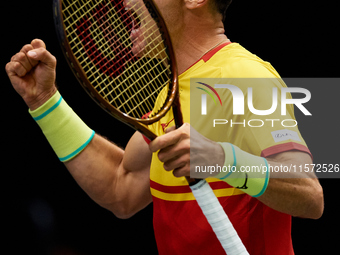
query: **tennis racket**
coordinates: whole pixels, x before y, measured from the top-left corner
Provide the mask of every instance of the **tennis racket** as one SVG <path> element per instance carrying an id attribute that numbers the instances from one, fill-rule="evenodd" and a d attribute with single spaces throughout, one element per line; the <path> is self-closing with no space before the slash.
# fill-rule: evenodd
<path id="1" fill-rule="evenodd" d="M 176 125 L 179 128 L 183 123 L 180 107 L 176 62 L 169 34 L 164 21 L 152 0 L 54 0 L 54 14 L 57 33 L 62 46 L 63 52 L 72 70 L 82 86 L 97 103 L 112 116 L 135 129 L 152 141 L 156 136 L 147 126 L 159 120 L 172 108 Z M 190 186 L 197 201 L 207 219 L 228 255 L 248 254 L 241 241 L 209 185 L 205 180 L 196 180 Z"/>

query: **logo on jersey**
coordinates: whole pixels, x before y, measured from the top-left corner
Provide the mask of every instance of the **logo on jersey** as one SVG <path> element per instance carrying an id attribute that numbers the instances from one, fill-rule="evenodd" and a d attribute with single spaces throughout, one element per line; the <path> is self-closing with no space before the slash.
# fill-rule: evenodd
<path id="1" fill-rule="evenodd" d="M 292 87 L 280 86 L 282 81 L 274 79 L 269 81 L 264 79 L 262 83 L 260 79 L 238 79 L 220 78 L 218 79 L 210 79 L 209 83 L 205 80 L 198 80 L 192 79 L 191 86 L 196 90 L 192 98 L 197 98 L 194 102 L 200 101 L 200 115 L 203 117 L 214 118 L 212 123 L 213 127 L 223 125 L 227 125 L 231 127 L 238 126 L 259 128 L 265 126 L 269 126 L 273 127 L 279 125 L 285 128 L 294 127 L 298 124 L 291 114 L 290 110 L 294 107 L 301 111 L 306 116 L 312 115 L 304 105 L 311 100 L 311 94 L 309 90 L 299 87 Z M 274 138 L 277 139 L 283 139 L 288 136 Z M 197 89 L 202 91 L 205 93 L 197 93 Z M 297 94 L 297 97 L 292 97 L 292 94 Z M 265 117 L 256 117 L 258 116 L 267 116 Z M 280 118 L 286 116 L 289 118 Z"/>
<path id="2" fill-rule="evenodd" d="M 206 94 L 202 94 L 201 99 L 201 113 L 202 115 L 206 115 L 207 113 L 207 95 L 208 94 L 212 99 L 214 101 L 215 105 L 217 105 L 217 101 L 216 101 L 214 96 L 213 95 L 210 91 L 212 91 L 216 96 L 219 101 L 219 102 L 222 107 L 222 102 L 220 97 L 216 90 L 211 86 L 205 83 L 199 82 L 197 82 L 197 83 L 206 87 L 207 88 L 197 87 L 195 88 L 202 90 L 207 93 Z"/>

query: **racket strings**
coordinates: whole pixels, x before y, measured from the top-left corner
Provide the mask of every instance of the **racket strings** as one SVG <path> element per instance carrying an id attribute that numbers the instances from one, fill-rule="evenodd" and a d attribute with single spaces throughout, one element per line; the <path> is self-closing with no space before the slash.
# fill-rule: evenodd
<path id="1" fill-rule="evenodd" d="M 151 62 L 151 59 L 145 61 L 145 58 L 142 58 L 132 64 L 131 68 L 134 72 L 137 71 L 136 65 L 143 68 L 141 69 L 144 73 L 144 75 L 140 76 L 141 79 L 144 79 L 145 82 L 147 82 L 145 79 L 145 74 L 148 74 L 150 72 L 154 73 L 152 74 L 154 78 L 153 79 L 151 82 L 157 80 L 155 79 L 159 77 L 162 78 L 163 76 L 155 74 L 154 69 L 145 70 L 145 66 Z M 138 85 L 138 81 L 135 81 L 128 87 L 123 91 L 118 94 L 110 103 L 119 98 L 127 89 L 132 88 L 133 88 L 134 85 Z M 160 39 L 160 34 L 159 36 L 151 40 L 151 43 L 154 43 L 155 41 Z M 163 47 L 161 52 L 158 52 L 155 56 L 156 58 L 166 49 Z M 131 74 L 127 75 L 126 74 L 126 79 L 121 82 L 124 82 L 131 77 Z M 155 47 L 159 47 L 162 42 L 157 42 L 159 43 L 155 45 Z M 156 24 L 151 25 L 153 26 L 152 29 L 156 29 Z M 147 86 L 145 85 L 141 88 L 147 88 Z M 162 82 L 164 83 L 166 82 L 163 78 Z M 126 41 L 123 41 L 123 45 L 125 42 Z M 149 21 L 148 23 L 146 23 L 148 26 Z M 163 72 L 166 71 L 165 69 Z M 112 93 L 111 91 L 109 94 Z M 136 10 L 137 12 L 139 11 L 137 10 Z M 129 101 L 128 99 L 127 103 Z M 144 63 L 139 63 L 142 62 Z M 100 90 L 99 93 L 101 92 Z"/>
<path id="2" fill-rule="evenodd" d="M 142 70 L 144 73 L 139 78 L 144 80 L 147 83 L 146 76 L 151 73 L 153 79 L 148 81 L 149 83 L 150 81 L 152 85 L 158 78 L 161 79 L 161 80 L 164 84 L 166 81 L 162 75 L 164 73 L 170 70 L 168 69 L 170 68 L 163 68 L 163 70 L 157 74 L 155 71 L 155 68 L 163 64 L 160 62 L 155 64 L 153 69 L 144 70 L 146 69 L 142 68 Z M 134 89 L 134 85 L 138 85 L 138 81 L 134 81 L 134 82 L 129 85 L 129 86 L 124 89 L 126 90 L 123 91 L 114 98 L 114 100 L 118 98 L 120 96 L 127 90 L 130 88 Z M 143 61 L 143 66 L 145 66 L 151 64 L 152 60 L 150 59 L 144 62 Z M 131 75 L 126 75 L 126 79 L 121 82 L 125 82 L 128 80 L 127 79 L 131 78 Z M 143 89 L 148 87 L 148 84 L 147 84 L 142 87 Z M 137 71 L 137 70 L 134 66 L 132 70 Z M 136 62 L 138 66 L 138 64 L 140 63 Z M 157 54 L 156 57 L 160 54 Z M 155 87 L 152 89 L 156 89 Z M 111 94 L 112 92 L 108 93 Z"/>
<path id="3" fill-rule="evenodd" d="M 170 82 L 171 72 L 166 48 L 157 25 L 150 16 L 145 6 L 139 3 L 128 7 L 121 1 L 106 0 L 96 1 L 79 0 L 77 1 L 68 0 L 63 2 L 64 24 L 71 50 L 78 61 L 91 84 L 104 99 L 117 109 L 133 118 L 141 118 L 152 111 L 151 117 L 158 114 L 167 98 L 168 92 L 167 87 Z M 142 39 L 142 47 L 134 49 L 134 40 Z M 161 106 L 157 109 L 153 108 L 157 99 Z M 137 38 L 132 39 L 132 33 L 138 33 Z"/>
<path id="4" fill-rule="evenodd" d="M 132 97 L 119 106 L 119 108 L 123 106 L 123 108 L 126 103 L 128 103 L 132 98 L 134 101 L 134 97 L 137 95 L 136 94 L 132 95 Z M 123 92 L 124 92 L 128 89 L 126 89 L 123 91 L 110 102 L 111 104 L 114 100 L 119 99 L 119 96 L 121 96 Z M 143 104 L 137 104 L 137 106 L 132 109 L 132 111 L 129 111 L 128 114 L 130 113 L 135 109 L 139 106 Z M 149 97 L 155 94 L 156 91 L 157 93 L 157 90 L 152 93 L 151 93 Z M 132 86 L 136 84 L 136 82 L 135 82 L 129 86 L 130 89 Z M 144 63 L 143 65 L 144 67 L 146 63 Z M 145 75 L 143 75 L 142 77 L 143 79 Z M 148 87 L 146 86 L 142 87 L 144 88 Z M 135 99 L 135 101 L 135 105 L 137 102 Z M 156 77 L 156 78 L 160 76 L 159 75 L 157 76 Z M 150 70 L 153 71 L 153 69 Z M 113 91 L 109 92 L 112 93 L 112 92 Z M 148 99 L 148 97 L 145 98 Z M 148 62 L 150 62 L 149 60 Z M 153 77 L 155 77 L 154 75 Z M 105 89 L 104 87 L 103 89 Z M 100 90 L 99 92 L 101 92 Z M 134 92 L 135 94 L 135 91 Z"/>

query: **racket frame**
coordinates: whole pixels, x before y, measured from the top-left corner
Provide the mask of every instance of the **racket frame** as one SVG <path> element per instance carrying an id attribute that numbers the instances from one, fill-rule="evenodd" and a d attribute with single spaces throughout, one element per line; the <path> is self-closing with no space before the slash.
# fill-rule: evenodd
<path id="1" fill-rule="evenodd" d="M 93 100 L 102 108 L 113 117 L 145 135 L 150 140 L 154 140 L 157 136 L 147 128 L 147 126 L 160 120 L 172 107 L 174 115 L 176 127 L 183 125 L 183 119 L 180 107 L 179 95 L 178 74 L 175 56 L 170 37 L 166 24 L 157 7 L 152 0 L 142 0 L 153 18 L 158 25 L 160 32 L 161 33 L 168 52 L 171 74 L 168 97 L 164 106 L 157 114 L 151 117 L 143 118 L 134 118 L 120 111 L 114 107 L 100 95 L 96 89 L 92 86 L 80 64 L 72 51 L 67 37 L 66 30 L 63 20 L 64 20 L 62 9 L 63 0 L 53 0 L 54 21 L 57 34 L 63 53 L 70 67 L 78 81 Z"/>

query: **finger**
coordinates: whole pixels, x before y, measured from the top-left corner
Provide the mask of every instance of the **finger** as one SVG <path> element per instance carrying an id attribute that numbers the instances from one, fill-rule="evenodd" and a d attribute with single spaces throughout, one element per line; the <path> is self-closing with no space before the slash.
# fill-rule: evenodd
<path id="1" fill-rule="evenodd" d="M 9 62 L 8 64 L 7 62 L 6 68 L 5 66 L 6 72 L 10 80 L 14 87 L 15 84 L 19 84 L 22 78 L 21 79 L 17 73 L 17 72 L 21 72 L 15 69 L 17 68 L 15 66 L 19 64 L 15 62 Z"/>
<path id="2" fill-rule="evenodd" d="M 178 157 L 180 155 L 180 151 L 176 148 L 176 145 L 171 145 L 167 147 L 160 150 L 159 149 L 158 156 L 159 160 L 164 163 L 172 159 L 173 158 Z"/>
<path id="3" fill-rule="evenodd" d="M 43 48 L 47 49 L 46 48 L 46 44 L 44 43 L 45 42 L 39 39 L 35 39 L 33 40 L 32 40 L 31 44 L 34 49 Z"/>
<path id="4" fill-rule="evenodd" d="M 184 123 L 180 128 L 176 129 L 173 127 L 168 128 L 169 130 L 167 133 L 163 135 L 158 137 L 149 144 L 149 148 L 152 152 L 156 152 L 161 149 L 165 148 L 178 142 L 182 139 L 185 139 L 190 137 L 190 125 L 186 123 Z"/>
<path id="5" fill-rule="evenodd" d="M 167 171 L 170 171 L 174 169 L 179 169 L 185 166 L 190 164 L 190 155 L 188 154 L 184 154 L 177 157 L 172 158 L 171 160 L 167 161 L 163 164 L 163 168 Z"/>
<path id="6" fill-rule="evenodd" d="M 35 39 L 31 41 L 31 45 L 32 49 L 30 51 L 33 49 L 37 49 L 41 48 L 46 49 L 46 45 L 43 40 L 37 39 Z M 37 65 L 39 61 L 33 58 L 31 58 L 32 64 L 33 66 Z"/>
<path id="7" fill-rule="evenodd" d="M 10 79 L 12 76 L 16 76 L 16 74 L 13 70 L 13 65 L 14 63 L 12 62 L 10 62 L 6 64 L 5 68 L 6 72 Z"/>
<path id="8" fill-rule="evenodd" d="M 12 68 L 12 64 L 14 63 L 10 62 L 8 63 L 7 63 L 5 68 L 6 70 L 6 72 L 12 84 L 17 84 L 17 82 L 22 78 L 19 78 L 15 72 L 13 72 Z"/>
<path id="9" fill-rule="evenodd" d="M 49 67 L 54 69 L 56 66 L 56 58 L 49 52 L 43 47 L 39 48 L 37 48 L 32 50 L 27 53 L 27 56 L 31 59 L 35 61 L 39 61 Z"/>
<path id="10" fill-rule="evenodd" d="M 190 176 L 190 171 L 188 171 L 188 169 L 187 165 L 183 165 L 183 166 L 177 168 L 173 170 L 173 175 L 176 177 Z"/>
<path id="11" fill-rule="evenodd" d="M 6 71 L 10 79 L 12 80 L 13 77 L 22 77 L 26 75 L 27 71 L 19 62 L 11 61 L 6 66 Z"/>
<path id="12" fill-rule="evenodd" d="M 26 44 L 28 45 L 23 46 L 23 48 L 19 51 L 25 54 L 26 56 L 28 52 L 34 49 L 32 45 L 30 44 Z M 30 64 L 31 68 L 32 67 L 36 66 L 39 62 L 39 61 L 28 58 L 27 59 L 27 60 Z"/>
<path id="13" fill-rule="evenodd" d="M 25 53 L 25 54 L 29 51 L 34 49 L 32 45 L 30 44 L 26 44 L 25 47 L 24 45 L 20 51 L 21 52 Z"/>
<path id="14" fill-rule="evenodd" d="M 171 133 L 166 134 L 158 137 L 152 141 L 149 145 L 149 147 L 151 152 L 156 152 L 167 147 L 172 145 L 176 143 L 180 140 L 180 137 L 175 132 L 171 132 Z"/>
<path id="15" fill-rule="evenodd" d="M 188 134 L 187 129 L 180 127 L 182 128 L 177 129 L 173 128 L 169 128 L 169 131 L 164 135 L 158 137 L 151 143 L 149 144 L 151 152 L 155 152 L 162 149 L 177 143 L 182 139 L 189 138 L 190 134 Z"/>
<path id="16" fill-rule="evenodd" d="M 176 158 L 182 155 L 189 154 L 190 154 L 190 140 L 188 139 L 184 139 L 172 145 L 166 147 L 162 149 L 158 152 L 158 157 L 161 162 L 166 162 L 174 158 Z"/>
<path id="17" fill-rule="evenodd" d="M 25 68 L 26 72 L 26 73 L 30 71 L 33 67 L 27 56 L 24 52 L 20 52 L 18 53 L 12 57 L 12 62 L 17 62 L 19 63 Z"/>

